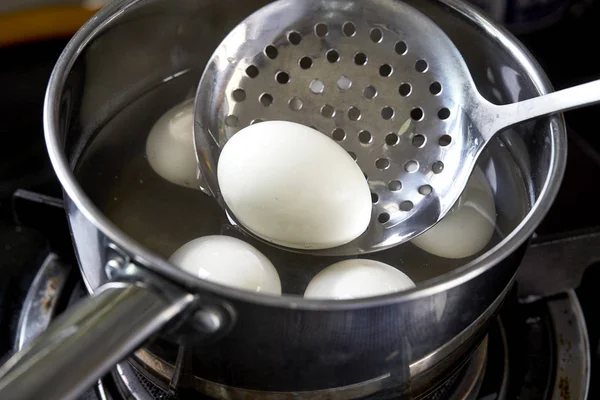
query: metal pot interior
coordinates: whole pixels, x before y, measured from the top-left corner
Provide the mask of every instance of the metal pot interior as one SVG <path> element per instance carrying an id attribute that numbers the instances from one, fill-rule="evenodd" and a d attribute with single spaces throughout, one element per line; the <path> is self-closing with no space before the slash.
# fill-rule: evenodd
<path id="1" fill-rule="evenodd" d="M 68 48 L 63 58 L 76 55 L 76 59 L 61 59 L 64 79 L 55 76 L 47 94 L 55 103 L 46 105 L 46 125 L 51 157 L 68 194 L 93 222 L 102 222 L 104 234 L 121 243 L 135 243 L 144 260 L 165 259 L 188 240 L 211 234 L 227 234 L 243 238 L 263 252 L 278 269 L 284 295 L 301 296 L 311 278 L 326 266 L 338 260 L 330 257 L 321 258 L 285 252 L 242 236 L 231 225 L 215 201 L 200 191 L 174 185 L 158 176 L 149 166 L 145 153 L 146 137 L 154 122 L 171 107 L 193 97 L 204 65 L 221 39 L 241 20 L 266 2 L 262 1 L 207 0 L 203 1 L 178 0 L 172 1 L 143 1 L 117 2 L 103 11 L 103 23 L 83 28 L 79 35 L 86 35 L 85 44 L 76 49 Z M 494 236 L 483 250 L 467 258 L 451 259 L 432 255 L 409 243 L 368 256 L 399 268 L 421 287 L 429 286 L 496 263 L 527 239 L 551 203 L 562 176 L 565 146 L 564 129 L 560 118 L 552 117 L 521 125 L 504 132 L 487 148 L 479 163 L 493 190 L 497 215 Z M 534 96 L 545 90 L 545 76 L 519 45 L 459 2 L 448 1 L 440 3 L 412 0 L 411 4 L 427 14 L 444 29 L 462 53 L 482 95 L 497 104 L 517 101 Z M 63 151 L 70 170 L 63 164 Z M 52 148 L 58 143 L 64 145 L 62 149 Z"/>

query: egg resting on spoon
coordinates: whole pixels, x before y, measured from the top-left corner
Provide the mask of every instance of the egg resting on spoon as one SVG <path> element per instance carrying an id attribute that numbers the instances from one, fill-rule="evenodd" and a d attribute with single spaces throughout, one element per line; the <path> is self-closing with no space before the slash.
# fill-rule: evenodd
<path id="1" fill-rule="evenodd" d="M 346 244 L 361 235 L 369 225 L 372 208 L 370 190 L 362 171 L 347 152 L 329 137 L 307 126 L 285 121 L 269 121 L 251 125 L 241 130 L 231 137 L 221 150 L 217 168 L 218 185 L 223 198 L 235 219 L 249 231 L 269 242 L 296 249 L 324 249 Z"/>

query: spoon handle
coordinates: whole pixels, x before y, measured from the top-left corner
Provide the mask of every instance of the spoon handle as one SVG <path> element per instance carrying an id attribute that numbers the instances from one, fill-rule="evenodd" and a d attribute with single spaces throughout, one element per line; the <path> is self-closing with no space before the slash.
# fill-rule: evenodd
<path id="1" fill-rule="evenodd" d="M 566 111 L 597 103 L 600 103 L 600 80 L 593 81 L 516 103 L 492 107 L 493 121 L 490 127 L 484 131 L 491 137 L 497 132 L 512 125 L 539 117 L 558 112 Z"/>

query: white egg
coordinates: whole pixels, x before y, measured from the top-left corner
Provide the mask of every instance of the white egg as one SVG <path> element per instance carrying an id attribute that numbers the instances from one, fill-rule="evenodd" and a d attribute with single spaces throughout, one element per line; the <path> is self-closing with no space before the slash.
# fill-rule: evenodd
<path id="1" fill-rule="evenodd" d="M 406 274 L 387 264 L 373 260 L 363 259 L 350 259 L 333 264 L 322 270 L 311 280 L 304 293 L 305 298 L 350 299 L 369 297 L 403 291 L 415 287 L 414 283 Z"/>
<path id="2" fill-rule="evenodd" d="M 249 291 L 277 295 L 281 295 L 281 285 L 279 275 L 271 262 L 258 250 L 244 241 L 228 236 L 213 235 L 197 238 L 185 244 L 172 254 L 168 261 L 196 277 L 231 287 Z"/>
<path id="3" fill-rule="evenodd" d="M 152 127 L 146 142 L 146 154 L 150 165 L 155 172 L 163 178 L 178 185 L 199 189 L 201 183 L 197 178 L 197 166 L 193 133 L 193 99 L 176 105 L 160 117 Z"/>
<path id="4" fill-rule="evenodd" d="M 220 189 L 226 203 L 239 223 L 250 231 L 268 241 L 291 248 L 310 249 L 321 249 L 335 247 L 349 242 L 361 235 L 369 225 L 372 207 L 369 187 L 360 168 L 344 149 L 327 136 L 307 126 L 285 121 L 270 121 L 248 126 L 237 133 L 225 144 L 219 158 L 217 172 Z"/>
<path id="5" fill-rule="evenodd" d="M 427 252 L 441 257 L 454 259 L 467 257 L 476 254 L 486 246 L 494 233 L 496 221 L 496 209 L 492 190 L 486 177 L 480 168 L 476 167 L 467 184 L 465 190 L 452 210 L 439 222 L 432 228 L 413 239 L 412 243 Z"/>

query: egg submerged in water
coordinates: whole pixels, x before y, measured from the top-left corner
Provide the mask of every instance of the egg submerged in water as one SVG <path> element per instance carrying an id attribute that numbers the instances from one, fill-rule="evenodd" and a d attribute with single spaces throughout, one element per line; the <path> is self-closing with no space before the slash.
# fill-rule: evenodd
<path id="1" fill-rule="evenodd" d="M 319 272 L 309 283 L 304 294 L 304 298 L 338 299 L 336 300 L 363 298 L 403 291 L 415 287 L 414 283 L 406 274 L 387 264 L 377 261 L 366 259 L 350 259 L 333 264 Z"/>
<path id="2" fill-rule="evenodd" d="M 148 161 L 153 170 L 163 178 L 175 184 L 196 189 L 200 189 L 200 182 L 197 177 L 197 166 L 193 133 L 193 98 L 174 106 L 157 120 L 151 129 L 146 142 L 146 153 Z"/>
<path id="3" fill-rule="evenodd" d="M 439 222 L 430 229 L 410 241 L 415 245 L 428 253 L 441 257 L 456 259 L 472 256 L 480 251 L 488 244 L 492 237 L 496 226 L 496 211 L 493 193 L 487 178 L 480 168 L 476 166 L 469 180 L 463 193 L 451 211 Z"/>
<path id="4" fill-rule="evenodd" d="M 232 136 L 222 149 L 217 168 L 218 184 L 224 200 L 236 220 L 251 232 L 267 241 L 287 247 L 299 249 L 325 249 L 345 244 L 360 236 L 368 227 L 371 217 L 372 205 L 369 187 L 360 168 L 344 149 L 327 136 L 307 126 L 285 121 L 268 121 L 248 126 Z"/>
<path id="5" fill-rule="evenodd" d="M 213 235 L 197 238 L 183 245 L 170 256 L 169 261 L 176 266 L 197 277 L 226 286 L 249 291 L 274 295 L 281 295 L 281 284 L 279 276 L 273 264 L 258 250 L 244 241 L 228 236 Z"/>

